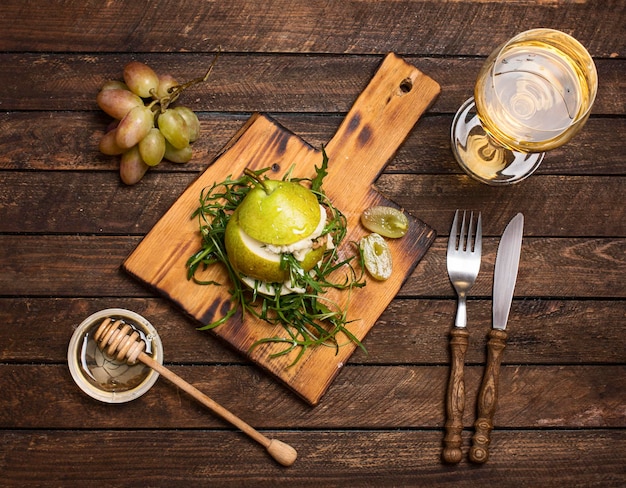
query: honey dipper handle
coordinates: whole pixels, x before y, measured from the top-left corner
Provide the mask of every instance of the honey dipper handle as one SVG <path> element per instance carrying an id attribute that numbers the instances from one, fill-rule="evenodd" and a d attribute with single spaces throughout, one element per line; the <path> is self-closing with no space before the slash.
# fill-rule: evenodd
<path id="1" fill-rule="evenodd" d="M 472 462 L 481 464 L 487 462 L 489 455 L 490 433 L 493 428 L 493 420 L 497 404 L 498 396 L 498 389 L 500 366 L 503 351 L 506 344 L 507 334 L 505 330 L 492 329 L 489 334 L 487 362 L 477 401 L 477 419 L 474 424 L 475 428 L 475 432 L 472 440 L 473 444 L 470 450 L 469 457 Z"/>
<path id="2" fill-rule="evenodd" d="M 297 457 L 297 453 L 295 449 L 289 445 L 276 439 L 269 439 L 244 421 L 223 407 L 193 386 L 165 367 L 160 364 L 147 354 L 142 352 L 137 359 L 150 367 L 205 406 L 214 413 L 241 430 L 254 440 L 261 444 L 276 461 L 285 466 L 289 466 L 293 464 Z"/>
<path id="3" fill-rule="evenodd" d="M 447 463 L 455 464 L 461 461 L 462 457 L 461 445 L 462 443 L 463 417 L 465 401 L 464 367 L 465 355 L 468 345 L 469 332 L 464 328 L 454 327 L 450 334 L 450 342 L 451 366 L 446 398 L 446 409 L 447 419 L 445 425 L 446 433 L 444 439 L 444 448 L 442 454 L 443 460 Z"/>

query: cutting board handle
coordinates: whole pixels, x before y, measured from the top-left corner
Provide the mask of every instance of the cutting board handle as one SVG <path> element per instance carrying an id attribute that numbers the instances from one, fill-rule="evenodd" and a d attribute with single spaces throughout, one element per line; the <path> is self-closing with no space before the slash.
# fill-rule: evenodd
<path id="1" fill-rule="evenodd" d="M 344 180 L 346 184 L 357 175 L 358 181 L 374 183 L 386 164 L 395 154 L 421 116 L 434 101 L 440 92 L 440 85 L 415 67 L 393 53 L 389 53 L 385 58 L 367 86 L 358 97 L 335 134 L 325 149 L 330 161 L 329 172 L 335 171 L 331 179 Z M 352 191 L 355 185 L 349 185 L 351 192 L 343 192 L 347 199 L 338 206 L 355 201 L 356 196 Z M 368 187 L 364 184 L 363 191 L 367 191 Z"/>

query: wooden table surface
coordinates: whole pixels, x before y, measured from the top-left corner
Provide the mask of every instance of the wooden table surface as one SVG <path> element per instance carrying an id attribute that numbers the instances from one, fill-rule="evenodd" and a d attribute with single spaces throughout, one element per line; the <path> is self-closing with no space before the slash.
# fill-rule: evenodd
<path id="1" fill-rule="evenodd" d="M 298 0 L 207 2 L 182 1 L 4 1 L 0 7 L 0 324 L 0 486 L 445 486 L 614 487 L 626 485 L 626 158 L 626 1 L 385 1 L 335 2 Z M 376 184 L 387 196 L 436 230 L 437 239 L 364 341 L 369 354 L 357 350 L 315 408 L 306 403 L 184 315 L 167 300 L 138 283 L 121 269 L 121 262 L 255 111 L 267 114 L 317 148 L 328 141 L 387 53 L 393 51 L 440 83 L 442 92 L 411 132 Z M 470 94 L 480 65 L 493 48 L 520 31 L 535 27 L 559 28 L 580 40 L 594 57 L 599 75 L 599 94 L 587 125 L 569 144 L 548 154 L 535 176 L 515 186 L 497 189 L 473 181 L 456 165 L 449 146 L 449 128 L 455 111 Z M 265 434 L 295 446 L 299 456 L 293 467 L 280 466 L 258 445 L 162 378 L 145 396 L 124 405 L 105 405 L 83 394 L 72 380 L 65 357 L 75 327 L 90 314 L 111 307 L 125 307 L 146 317 L 158 329 L 165 349 L 165 365 Z M 204 72 L 219 45 L 223 52 L 208 82 L 184 94 L 182 99 L 200 115 L 202 134 L 187 165 L 161 164 L 132 188 L 119 182 L 117 158 L 100 155 L 97 144 L 110 119 L 95 104 L 96 93 L 107 79 L 119 79 L 124 65 L 133 58 L 185 81 Z M 448 334 L 454 319 L 456 298 L 446 272 L 446 245 L 455 208 L 482 210 L 484 227 L 483 265 L 469 302 L 471 341 L 467 352 L 464 460 L 454 467 L 440 462 L 449 367 Z M 518 211 L 526 216 L 520 270 L 510 317 L 490 459 L 482 466 L 467 461 L 478 388 L 486 360 L 486 337 L 491 325 L 491 290 L 496 247 L 507 221 Z"/>

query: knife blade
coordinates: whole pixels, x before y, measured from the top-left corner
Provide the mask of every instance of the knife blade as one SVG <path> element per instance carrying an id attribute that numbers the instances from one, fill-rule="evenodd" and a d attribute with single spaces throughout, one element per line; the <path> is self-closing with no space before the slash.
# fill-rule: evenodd
<path id="1" fill-rule="evenodd" d="M 507 225 L 500 241 L 496 257 L 493 286 L 493 321 L 487 345 L 487 363 L 478 396 L 477 407 L 478 415 L 474 425 L 475 430 L 469 455 L 470 461 L 482 464 L 488 460 L 489 454 L 490 434 L 493 429 L 493 419 L 497 405 L 500 365 L 507 338 L 506 328 L 518 272 L 523 233 L 524 217 L 519 212 Z"/>
<path id="2" fill-rule="evenodd" d="M 522 240 L 524 220 L 523 214 L 518 213 L 508 224 L 502 236 L 497 252 L 493 285 L 493 328 L 503 330 L 506 328 L 517 277 Z"/>

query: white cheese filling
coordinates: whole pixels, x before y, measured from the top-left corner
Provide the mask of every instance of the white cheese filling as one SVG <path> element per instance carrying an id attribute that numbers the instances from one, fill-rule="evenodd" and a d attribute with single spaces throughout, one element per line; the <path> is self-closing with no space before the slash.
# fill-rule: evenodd
<path id="1" fill-rule="evenodd" d="M 307 237 L 294 243 L 287 245 L 274 245 L 268 244 L 264 247 L 270 252 L 278 255 L 285 254 L 292 254 L 298 261 L 302 262 L 307 254 L 313 247 L 314 242 L 322 233 L 326 224 L 326 212 L 323 206 L 320 205 L 320 220 L 315 230 Z"/>

